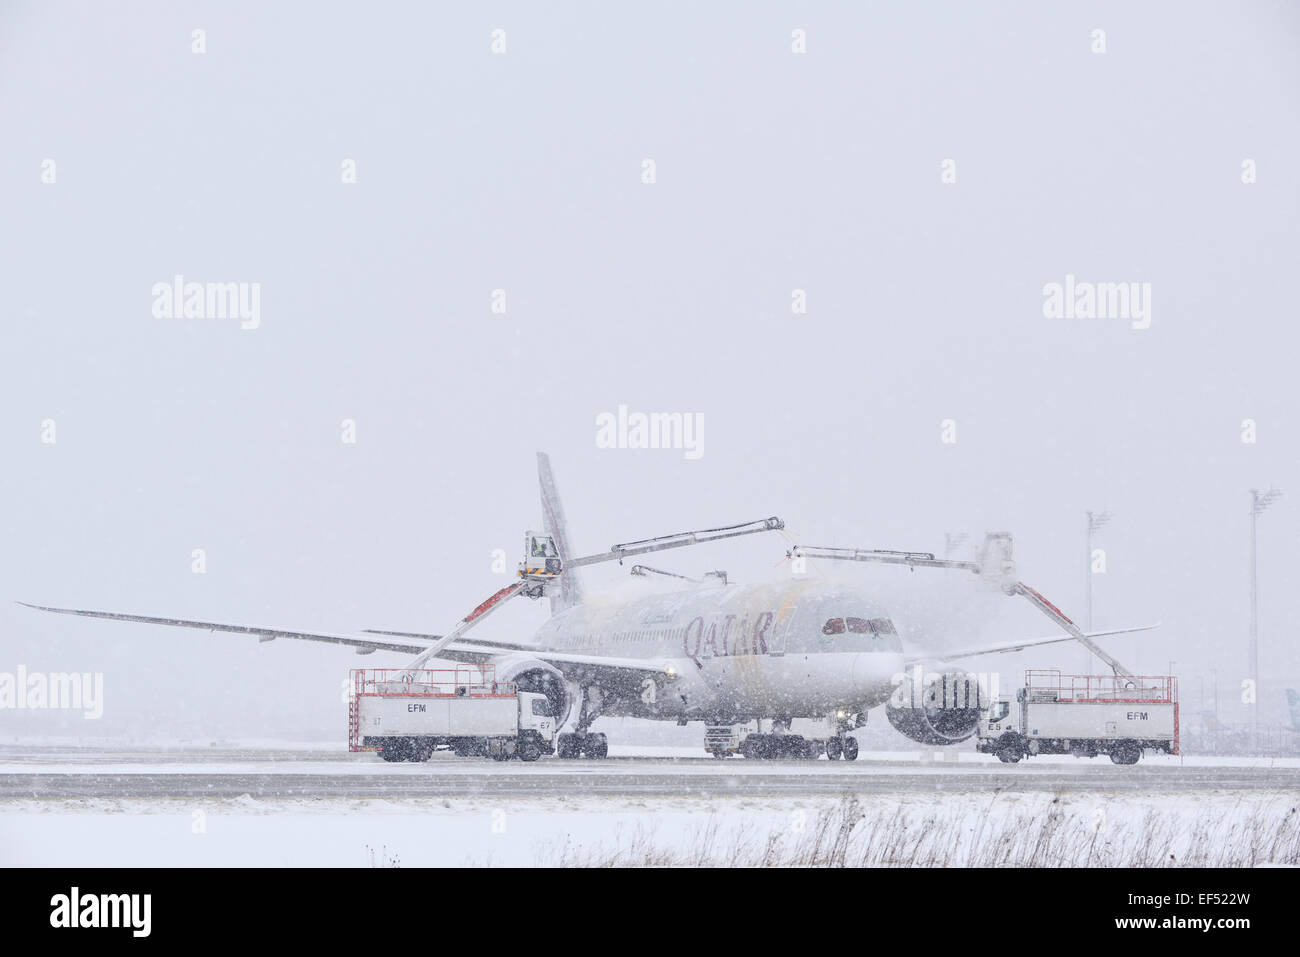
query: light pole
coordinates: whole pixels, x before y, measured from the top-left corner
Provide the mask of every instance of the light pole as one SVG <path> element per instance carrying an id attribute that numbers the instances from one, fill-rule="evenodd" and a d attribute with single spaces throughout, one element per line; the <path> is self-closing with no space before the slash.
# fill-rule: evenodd
<path id="1" fill-rule="evenodd" d="M 1210 675 L 1214 680 L 1214 753 L 1218 754 L 1218 668 L 1210 668 Z"/>
<path id="2" fill-rule="evenodd" d="M 1085 608 L 1085 632 L 1093 631 L 1092 610 L 1092 583 L 1093 571 L 1092 567 L 1093 535 L 1112 519 L 1113 513 L 1108 510 L 1097 513 L 1086 511 L 1087 518 L 1085 578 L 1086 589 Z M 1088 670 L 1092 668 L 1091 656 L 1085 651 Z"/>
<path id="3" fill-rule="evenodd" d="M 1258 702 L 1260 693 L 1258 675 L 1258 611 L 1257 578 L 1257 547 L 1256 524 L 1257 516 L 1267 509 L 1282 493 L 1278 490 L 1271 488 L 1265 491 L 1252 488 L 1250 492 L 1252 499 L 1250 518 L 1250 586 L 1251 592 L 1249 648 L 1249 673 L 1255 698 L 1251 712 L 1251 749 L 1256 751 L 1258 739 Z"/>

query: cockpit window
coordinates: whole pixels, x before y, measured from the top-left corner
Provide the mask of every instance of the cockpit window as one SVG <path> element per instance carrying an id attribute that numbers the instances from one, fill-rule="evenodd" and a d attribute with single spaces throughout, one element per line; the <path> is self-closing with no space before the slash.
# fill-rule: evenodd
<path id="1" fill-rule="evenodd" d="M 895 627 L 889 619 L 865 619 L 857 617 L 830 618 L 823 627 L 822 632 L 826 635 L 835 635 L 847 632 L 857 634 L 879 636 L 896 634 Z"/>

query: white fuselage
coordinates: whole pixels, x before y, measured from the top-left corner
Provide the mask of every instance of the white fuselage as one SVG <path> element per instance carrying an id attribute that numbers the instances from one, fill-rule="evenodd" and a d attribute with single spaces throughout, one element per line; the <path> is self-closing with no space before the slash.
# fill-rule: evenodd
<path id="1" fill-rule="evenodd" d="M 698 718 L 733 721 L 764 717 L 819 717 L 844 709 L 859 713 L 886 701 L 905 666 L 901 639 L 884 610 L 857 588 L 796 579 L 779 585 L 710 585 L 628 601 L 592 601 L 557 614 L 539 629 L 535 640 L 544 649 L 590 656 L 651 661 L 663 664 L 663 678 L 600 682 L 602 713 L 657 718 Z"/>

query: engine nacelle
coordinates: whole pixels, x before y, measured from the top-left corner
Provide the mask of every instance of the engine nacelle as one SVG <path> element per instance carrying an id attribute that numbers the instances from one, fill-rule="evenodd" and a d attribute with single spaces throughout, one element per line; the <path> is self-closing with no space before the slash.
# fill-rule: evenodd
<path id="1" fill-rule="evenodd" d="M 924 674 L 919 682 L 916 673 L 905 674 L 903 680 L 886 705 L 886 716 L 893 727 L 912 740 L 929 745 L 945 745 L 958 743 L 971 737 L 976 731 L 981 715 L 985 693 L 974 674 L 958 671 Z"/>
<path id="2" fill-rule="evenodd" d="M 569 716 L 572 705 L 572 697 L 561 673 L 551 665 L 541 660 L 520 655 L 507 655 L 492 659 L 498 681 L 510 681 L 515 683 L 520 691 L 544 694 L 549 701 L 556 728 L 562 727 Z"/>

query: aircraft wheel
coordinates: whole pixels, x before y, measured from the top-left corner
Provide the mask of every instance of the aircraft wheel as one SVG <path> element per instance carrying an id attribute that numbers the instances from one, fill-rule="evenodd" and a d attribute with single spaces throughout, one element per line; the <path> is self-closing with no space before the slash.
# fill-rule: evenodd
<path id="1" fill-rule="evenodd" d="M 843 741 L 838 736 L 827 739 L 826 746 L 826 754 L 829 760 L 838 760 L 843 752 Z"/>
<path id="2" fill-rule="evenodd" d="M 845 761 L 855 761 L 859 753 L 859 746 L 857 740 L 850 736 L 845 736 L 843 742 L 843 756 Z"/>

